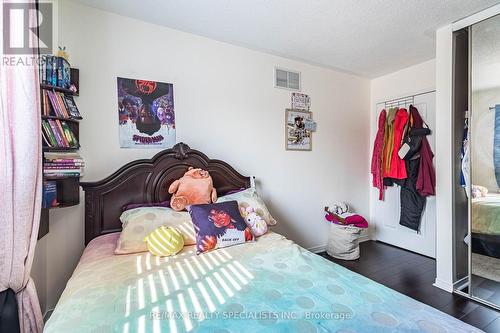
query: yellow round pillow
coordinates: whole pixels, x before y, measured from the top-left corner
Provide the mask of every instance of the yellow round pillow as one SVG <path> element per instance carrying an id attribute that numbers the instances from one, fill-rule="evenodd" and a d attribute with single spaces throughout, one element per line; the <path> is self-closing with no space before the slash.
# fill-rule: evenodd
<path id="1" fill-rule="evenodd" d="M 184 238 L 182 234 L 178 229 L 164 226 L 159 227 L 147 235 L 144 240 L 147 244 L 148 250 L 154 255 L 163 257 L 168 256 L 174 255 L 181 251 L 184 245 Z"/>

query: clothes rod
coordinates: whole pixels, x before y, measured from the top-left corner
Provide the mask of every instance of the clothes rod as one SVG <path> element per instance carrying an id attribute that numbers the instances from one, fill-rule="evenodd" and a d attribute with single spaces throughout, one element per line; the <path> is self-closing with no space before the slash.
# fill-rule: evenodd
<path id="1" fill-rule="evenodd" d="M 390 104 L 391 102 L 395 102 L 407 99 L 416 97 L 418 96 L 427 94 L 435 92 L 437 90 L 431 90 L 429 91 L 428 91 L 412 95 L 410 95 L 385 101 L 379 103 L 377 104 L 385 103 Z"/>

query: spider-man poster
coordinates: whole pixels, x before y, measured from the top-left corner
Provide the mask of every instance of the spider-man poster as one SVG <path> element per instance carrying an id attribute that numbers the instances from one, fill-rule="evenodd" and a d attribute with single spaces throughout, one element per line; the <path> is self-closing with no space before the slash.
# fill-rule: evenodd
<path id="1" fill-rule="evenodd" d="M 175 132 L 175 118 L 173 92 L 173 84 L 152 81 L 122 78 L 117 78 L 120 146 L 123 148 L 157 148 L 172 147 L 175 143 L 176 139 Z"/>

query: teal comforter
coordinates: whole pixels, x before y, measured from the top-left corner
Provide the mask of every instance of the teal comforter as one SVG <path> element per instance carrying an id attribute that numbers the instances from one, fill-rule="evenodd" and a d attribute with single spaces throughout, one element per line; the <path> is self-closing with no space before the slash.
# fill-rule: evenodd
<path id="1" fill-rule="evenodd" d="M 275 233 L 269 233 L 255 242 L 196 255 L 193 246 L 187 247 L 175 257 L 161 259 L 145 253 L 130 255 L 113 255 L 117 235 L 102 236 L 90 243 L 45 328 L 47 333 L 74 332 L 208 332 L 233 333 L 256 332 L 408 332 L 479 332 L 475 328 L 430 307 L 383 286 L 312 253 Z"/>

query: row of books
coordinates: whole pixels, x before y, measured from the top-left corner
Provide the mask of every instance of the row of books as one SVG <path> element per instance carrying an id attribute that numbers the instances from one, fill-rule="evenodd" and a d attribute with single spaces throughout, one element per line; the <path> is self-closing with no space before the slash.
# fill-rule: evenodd
<path id="1" fill-rule="evenodd" d="M 49 90 L 42 90 L 42 114 L 45 116 L 55 116 L 65 118 L 82 119 L 81 115 L 71 95 L 66 95 L 62 93 Z"/>
<path id="2" fill-rule="evenodd" d="M 45 177 L 79 177 L 83 176 L 84 164 L 83 160 L 78 153 L 72 152 L 45 152 L 44 157 L 43 170 Z"/>
<path id="3" fill-rule="evenodd" d="M 61 121 L 58 119 L 42 119 L 42 134 L 44 145 L 48 147 L 69 148 L 78 148 L 79 144 L 74 133 L 73 132 L 65 121 Z"/>
<path id="4" fill-rule="evenodd" d="M 41 59 L 40 68 L 40 73 L 41 83 L 68 89 L 71 84 L 70 69 L 70 65 L 67 60 L 61 57 L 47 55 L 43 55 Z"/>

